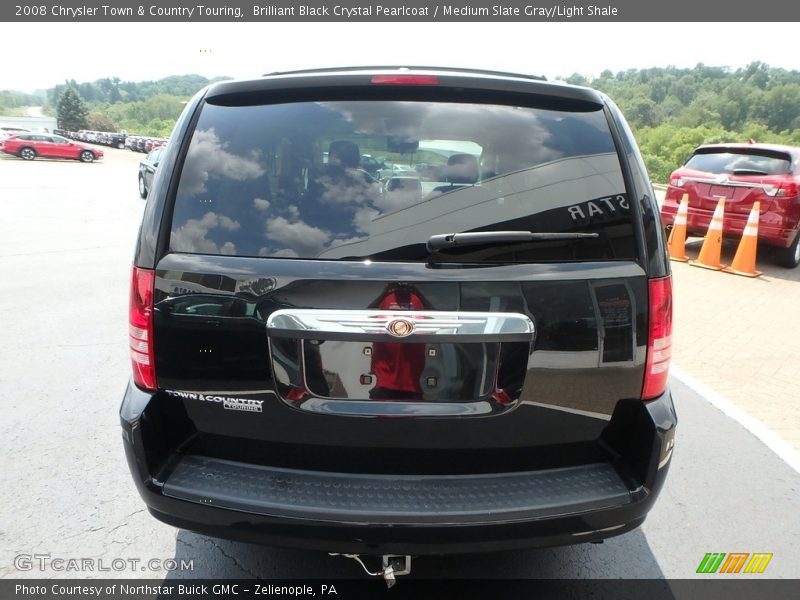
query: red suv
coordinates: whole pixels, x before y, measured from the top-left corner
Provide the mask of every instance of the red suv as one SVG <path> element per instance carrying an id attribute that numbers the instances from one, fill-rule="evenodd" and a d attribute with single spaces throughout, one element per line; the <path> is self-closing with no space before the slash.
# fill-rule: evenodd
<path id="1" fill-rule="evenodd" d="M 13 135 L 0 143 L 0 151 L 18 156 L 26 160 L 33 160 L 38 156 L 49 158 L 77 159 L 83 162 L 91 162 L 104 156 L 103 152 L 95 148 L 91 148 L 71 141 L 61 136 L 46 134 L 26 134 Z"/>
<path id="2" fill-rule="evenodd" d="M 755 200 L 760 202 L 759 240 L 765 244 L 776 247 L 776 263 L 792 269 L 800 263 L 800 148 L 779 145 L 746 143 L 742 144 L 719 144 L 699 146 L 686 163 L 671 175 L 665 199 L 661 209 L 662 218 L 669 227 L 673 222 L 683 195 L 688 194 L 688 210 L 687 229 L 690 234 L 705 235 L 719 198 L 726 198 L 723 233 L 740 237 Z"/>

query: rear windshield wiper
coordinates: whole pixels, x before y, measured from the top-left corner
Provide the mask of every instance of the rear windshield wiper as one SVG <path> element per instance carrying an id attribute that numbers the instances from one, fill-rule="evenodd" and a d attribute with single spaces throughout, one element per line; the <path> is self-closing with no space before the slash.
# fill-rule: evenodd
<path id="1" fill-rule="evenodd" d="M 743 168 L 741 169 L 734 169 L 732 172 L 733 175 L 763 175 L 765 176 L 769 174 L 768 172 L 762 170 L 756 169 Z"/>
<path id="2" fill-rule="evenodd" d="M 429 238 L 426 245 L 428 251 L 432 252 L 447 248 L 492 244 L 509 244 L 539 241 L 553 241 L 587 239 L 600 238 L 599 233 L 537 233 L 526 231 L 487 231 L 483 232 L 451 233 L 434 235 Z"/>

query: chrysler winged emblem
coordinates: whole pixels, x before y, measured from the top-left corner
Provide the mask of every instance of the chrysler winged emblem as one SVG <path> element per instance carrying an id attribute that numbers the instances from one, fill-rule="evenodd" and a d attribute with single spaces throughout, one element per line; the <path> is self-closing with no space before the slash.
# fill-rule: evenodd
<path id="1" fill-rule="evenodd" d="M 389 334 L 396 337 L 405 337 L 412 334 L 414 332 L 415 326 L 412 321 L 404 318 L 394 318 L 386 324 L 386 329 Z"/>

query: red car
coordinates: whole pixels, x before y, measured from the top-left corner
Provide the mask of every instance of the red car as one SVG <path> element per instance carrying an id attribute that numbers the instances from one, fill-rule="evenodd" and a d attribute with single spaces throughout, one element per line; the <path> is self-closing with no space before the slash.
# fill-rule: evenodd
<path id="1" fill-rule="evenodd" d="M 0 142 L 0 151 L 21 157 L 25 160 L 33 160 L 38 156 L 49 158 L 77 159 L 83 162 L 91 162 L 104 156 L 103 152 L 95 148 L 88 147 L 57 135 L 45 134 L 25 133 L 12 136 Z"/>
<path id="2" fill-rule="evenodd" d="M 737 239 L 741 236 L 754 202 L 760 201 L 759 242 L 775 247 L 776 262 L 781 266 L 793 268 L 800 264 L 800 148 L 780 145 L 746 143 L 705 145 L 697 148 L 687 162 L 672 174 L 661 211 L 662 218 L 667 227 L 672 225 L 683 195 L 688 193 L 688 209 L 687 230 L 689 234 L 705 235 L 719 198 L 726 198 L 723 233 Z"/>

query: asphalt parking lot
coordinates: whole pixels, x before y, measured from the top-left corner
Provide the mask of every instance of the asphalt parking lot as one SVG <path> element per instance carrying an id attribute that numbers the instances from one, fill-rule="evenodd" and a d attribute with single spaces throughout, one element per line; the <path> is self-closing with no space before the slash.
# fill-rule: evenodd
<path id="1" fill-rule="evenodd" d="M 134 490 L 123 455 L 117 413 L 129 370 L 127 347 L 127 293 L 133 244 L 143 205 L 136 189 L 136 167 L 143 154 L 108 149 L 104 160 L 91 164 L 42 160 L 28 162 L 0 155 L 0 317 L 4 343 L 0 345 L 0 482 L 7 498 L 0 505 L 0 578 L 35 577 L 208 577 L 317 578 L 358 577 L 361 569 L 354 562 L 317 553 L 261 547 L 207 538 L 161 524 L 148 515 Z M 671 473 L 661 498 L 641 530 L 598 544 L 489 555 L 416 559 L 413 577 L 464 578 L 482 577 L 601 578 L 690 578 L 706 552 L 773 552 L 767 573 L 771 577 L 796 577 L 800 530 L 800 475 L 752 434 L 677 378 L 672 382 L 680 423 Z M 750 359 L 753 371 L 740 371 L 731 389 L 748 384 L 764 390 L 771 380 L 787 386 L 775 394 L 788 401 L 800 397 L 781 369 L 800 355 L 766 358 L 752 351 L 775 343 L 775 335 L 796 339 L 800 327 L 763 325 L 771 309 L 762 298 L 772 298 L 789 313 L 792 292 L 797 299 L 798 276 L 770 272 L 761 281 L 752 281 L 682 266 L 676 269 L 676 366 L 721 393 L 712 377 L 721 377 L 720 362 Z M 106 559 L 184 559 L 193 561 L 192 570 L 170 572 L 150 567 L 100 573 L 24 570 L 14 558 L 21 554 L 49 554 L 53 557 Z M 791 421 L 797 413 L 776 406 L 766 393 L 757 404 L 739 406 L 757 419 L 767 406 Z M 738 337 L 737 350 L 726 347 L 730 328 Z M 729 287 L 722 298 L 711 294 L 716 284 Z M 736 321 L 736 328 L 721 321 L 720 313 Z M 758 290 L 762 296 L 755 300 L 743 291 Z M 747 314 L 734 307 L 754 303 Z M 728 352 L 714 361 L 713 350 Z"/>

